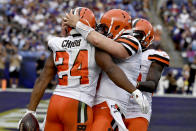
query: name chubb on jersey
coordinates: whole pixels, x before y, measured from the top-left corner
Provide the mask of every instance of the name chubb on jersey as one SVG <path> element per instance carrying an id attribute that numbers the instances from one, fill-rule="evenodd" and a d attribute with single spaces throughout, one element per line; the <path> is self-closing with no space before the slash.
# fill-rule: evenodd
<path id="1" fill-rule="evenodd" d="M 68 40 L 64 40 L 62 43 L 62 47 L 65 48 L 70 48 L 78 46 L 80 46 L 81 39 L 72 41 Z"/>

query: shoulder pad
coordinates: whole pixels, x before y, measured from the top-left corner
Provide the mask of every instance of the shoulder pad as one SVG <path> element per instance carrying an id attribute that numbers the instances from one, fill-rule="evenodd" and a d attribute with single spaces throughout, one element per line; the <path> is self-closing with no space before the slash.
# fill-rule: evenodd
<path id="1" fill-rule="evenodd" d="M 169 66 L 170 61 L 170 57 L 169 56 L 165 51 L 155 50 L 154 51 L 154 52 L 148 56 L 148 58 L 149 60 L 157 62 L 165 66 Z"/>

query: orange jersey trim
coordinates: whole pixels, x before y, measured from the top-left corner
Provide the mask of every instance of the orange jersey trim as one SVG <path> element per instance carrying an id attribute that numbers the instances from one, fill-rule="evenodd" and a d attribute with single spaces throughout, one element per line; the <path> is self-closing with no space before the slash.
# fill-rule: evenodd
<path id="1" fill-rule="evenodd" d="M 150 57 L 149 55 L 148 59 L 151 60 L 157 60 L 167 65 L 169 65 L 169 61 L 167 61 L 157 57 Z"/>
<path id="2" fill-rule="evenodd" d="M 118 41 L 116 42 L 123 42 L 130 45 L 137 50 L 138 50 L 138 45 L 136 45 L 128 40 L 120 38 L 116 40 Z"/>

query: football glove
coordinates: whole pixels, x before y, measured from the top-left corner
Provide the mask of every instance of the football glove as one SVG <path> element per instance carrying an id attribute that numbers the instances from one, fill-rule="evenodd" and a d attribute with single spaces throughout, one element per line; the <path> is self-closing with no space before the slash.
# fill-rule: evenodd
<path id="1" fill-rule="evenodd" d="M 146 97 L 147 96 L 144 96 L 140 90 L 136 89 L 133 93 L 132 92 L 134 100 L 138 103 L 141 108 L 142 113 L 147 114 L 149 111 L 150 107 L 148 106 L 150 106 L 148 101 Z"/>

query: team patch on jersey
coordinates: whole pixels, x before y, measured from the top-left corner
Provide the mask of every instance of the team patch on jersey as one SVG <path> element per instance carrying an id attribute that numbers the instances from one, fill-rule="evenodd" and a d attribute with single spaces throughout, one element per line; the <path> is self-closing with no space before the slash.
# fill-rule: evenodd
<path id="1" fill-rule="evenodd" d="M 148 56 L 148 60 L 155 61 L 159 62 L 159 63 L 164 65 L 165 66 L 169 66 L 169 59 L 165 57 L 155 54 L 154 55 L 150 55 Z"/>

